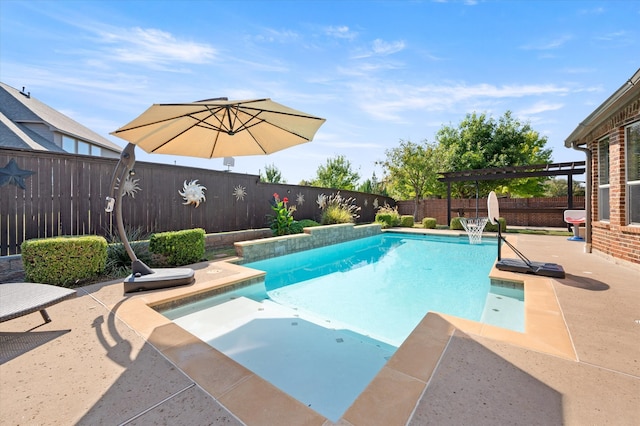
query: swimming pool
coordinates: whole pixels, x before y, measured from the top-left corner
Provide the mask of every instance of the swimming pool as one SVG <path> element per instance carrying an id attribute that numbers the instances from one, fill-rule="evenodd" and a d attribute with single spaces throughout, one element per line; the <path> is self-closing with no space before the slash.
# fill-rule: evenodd
<path id="1" fill-rule="evenodd" d="M 394 233 L 384 233 L 377 236 L 244 265 L 268 272 L 264 281 L 162 313 L 195 335 L 333 421 L 337 420 L 378 372 L 427 311 L 437 311 L 497 325 L 524 323 L 522 295 L 516 291 L 491 287 L 488 274 L 495 260 L 496 242 L 470 246 L 466 238 L 436 237 Z M 508 317 L 499 314 L 509 312 Z"/>

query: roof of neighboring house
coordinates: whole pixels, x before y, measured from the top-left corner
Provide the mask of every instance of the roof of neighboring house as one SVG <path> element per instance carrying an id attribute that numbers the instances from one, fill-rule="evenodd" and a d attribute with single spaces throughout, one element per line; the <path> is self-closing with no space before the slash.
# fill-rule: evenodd
<path id="1" fill-rule="evenodd" d="M 569 148 L 573 145 L 584 145 L 589 141 L 585 140 L 589 133 L 600 125 L 625 104 L 632 102 L 637 101 L 640 96 L 640 69 L 638 69 L 631 78 L 630 78 L 614 93 L 602 104 L 578 125 L 565 141 L 565 147 Z"/>
<path id="2" fill-rule="evenodd" d="M 65 152 L 61 148 L 29 128 L 26 124 L 45 124 L 52 130 L 95 145 L 111 151 L 121 152 L 121 147 L 33 97 L 10 86 L 0 82 L 0 136 L 0 147 L 21 148 Z"/>

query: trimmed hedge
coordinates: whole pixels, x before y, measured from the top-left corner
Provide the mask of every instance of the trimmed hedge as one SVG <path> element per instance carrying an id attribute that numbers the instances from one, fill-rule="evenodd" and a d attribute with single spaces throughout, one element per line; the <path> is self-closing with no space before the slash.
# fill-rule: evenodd
<path id="1" fill-rule="evenodd" d="M 453 230 L 464 230 L 464 228 L 461 222 L 460 221 L 460 217 L 453 217 L 451 220 L 450 225 L 450 229 Z"/>
<path id="2" fill-rule="evenodd" d="M 203 259 L 205 251 L 205 231 L 201 227 L 189 230 L 174 231 L 152 234 L 149 241 L 149 251 L 155 254 L 161 255 L 166 257 L 166 263 L 171 266 L 180 266 L 195 263 Z"/>
<path id="3" fill-rule="evenodd" d="M 494 225 L 489 221 L 486 226 L 485 225 L 484 231 L 489 232 L 498 232 L 498 224 Z M 506 232 L 507 228 L 506 219 L 501 217 L 497 219 L 499 223 L 501 228 L 501 232 Z"/>
<path id="4" fill-rule="evenodd" d="M 455 217 L 451 219 L 450 228 L 452 230 L 465 230 L 460 221 L 460 217 Z M 488 221 L 484 229 L 484 232 L 498 232 L 498 225 L 493 225 Z M 501 228 L 501 232 L 506 232 L 507 227 L 505 218 L 500 217 L 502 218 L 498 218 Z"/>
<path id="5" fill-rule="evenodd" d="M 422 221 L 423 228 L 430 229 L 435 229 L 437 224 L 437 222 L 435 218 L 425 217 Z"/>
<path id="6" fill-rule="evenodd" d="M 303 220 L 293 222 L 290 227 L 291 234 L 304 233 L 303 229 L 306 227 L 312 227 L 321 225 L 317 222 L 311 219 L 301 219 Z"/>
<path id="7" fill-rule="evenodd" d="M 82 280 L 97 276 L 104 271 L 107 257 L 107 243 L 104 237 L 97 236 L 72 236 L 30 240 L 24 241 L 21 246 L 22 257 L 26 280 L 32 282 L 43 283 L 65 287 L 70 287 Z"/>
<path id="8" fill-rule="evenodd" d="M 414 225 L 414 217 L 411 215 L 402 215 L 400 218 L 400 226 L 405 227 L 413 227 Z"/>
<path id="9" fill-rule="evenodd" d="M 383 228 L 388 228 L 399 225 L 400 219 L 397 214 L 389 213 L 377 213 L 375 218 L 375 222 L 381 224 Z"/>

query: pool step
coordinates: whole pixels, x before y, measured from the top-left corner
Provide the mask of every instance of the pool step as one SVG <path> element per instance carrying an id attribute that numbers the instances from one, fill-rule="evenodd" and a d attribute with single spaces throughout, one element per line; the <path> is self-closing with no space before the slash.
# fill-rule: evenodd
<path id="1" fill-rule="evenodd" d="M 173 320 L 178 324 L 223 353 L 333 421 L 337 421 L 348 407 L 379 371 L 393 354 L 388 345 L 374 345 L 372 339 L 347 330 L 329 328 L 319 320 L 300 316 L 297 311 L 268 300 L 257 302 L 242 296 L 225 303 Z"/>

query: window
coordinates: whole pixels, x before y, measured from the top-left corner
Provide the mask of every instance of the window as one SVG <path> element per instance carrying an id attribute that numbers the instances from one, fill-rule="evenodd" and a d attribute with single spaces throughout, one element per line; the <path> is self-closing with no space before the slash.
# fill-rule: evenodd
<path id="1" fill-rule="evenodd" d="M 87 155 L 101 156 L 101 148 L 92 144 L 64 135 L 62 137 L 62 149 L 69 153 L 73 153 Z"/>
<path id="2" fill-rule="evenodd" d="M 628 223 L 636 225 L 640 225 L 640 121 L 627 127 L 626 132 L 626 167 L 627 203 Z"/>
<path id="3" fill-rule="evenodd" d="M 78 154 L 89 155 L 90 153 L 90 146 L 88 143 L 81 141 L 77 141 L 77 152 Z"/>
<path id="4" fill-rule="evenodd" d="M 610 205 L 609 194 L 610 190 L 609 173 L 609 137 L 598 141 L 598 220 L 608 221 L 610 218 Z"/>
<path id="5" fill-rule="evenodd" d="M 71 153 L 75 153 L 76 152 L 75 139 L 71 138 L 67 136 L 63 136 L 62 139 L 62 148 L 67 152 Z"/>

